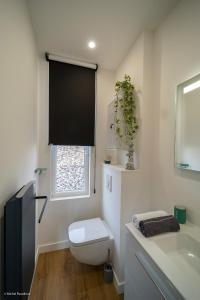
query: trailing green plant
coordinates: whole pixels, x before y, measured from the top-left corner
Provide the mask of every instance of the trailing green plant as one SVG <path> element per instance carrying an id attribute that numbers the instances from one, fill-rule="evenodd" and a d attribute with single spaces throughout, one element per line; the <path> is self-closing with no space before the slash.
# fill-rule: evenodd
<path id="1" fill-rule="evenodd" d="M 115 85 L 116 97 L 115 104 L 114 102 L 115 114 L 114 120 L 115 124 L 115 132 L 121 143 L 122 143 L 129 146 L 132 145 L 135 138 L 138 130 L 139 128 L 138 121 L 136 115 L 136 95 L 134 86 L 131 82 L 131 78 L 129 75 L 125 75 L 124 80 L 122 81 L 117 81 Z"/>

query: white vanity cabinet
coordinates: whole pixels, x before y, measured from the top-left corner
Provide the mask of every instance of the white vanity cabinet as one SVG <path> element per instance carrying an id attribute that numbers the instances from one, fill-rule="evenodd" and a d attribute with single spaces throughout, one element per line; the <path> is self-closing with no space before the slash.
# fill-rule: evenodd
<path id="1" fill-rule="evenodd" d="M 124 300 L 161 300 L 165 299 L 170 300 L 183 300 L 182 296 L 178 292 L 175 288 L 167 278 L 149 256 L 130 232 L 127 232 L 126 239 L 126 248 L 125 271 L 125 279 Z"/>

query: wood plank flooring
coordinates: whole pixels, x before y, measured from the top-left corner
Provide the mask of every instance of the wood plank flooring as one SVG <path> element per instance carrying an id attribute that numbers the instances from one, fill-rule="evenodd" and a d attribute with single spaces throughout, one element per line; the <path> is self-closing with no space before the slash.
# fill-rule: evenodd
<path id="1" fill-rule="evenodd" d="M 94 267 L 78 263 L 73 257 L 68 249 L 62 250 L 48 253 L 40 254 L 35 274 L 31 294 L 28 300 L 123 300 L 123 295 L 118 295 L 113 284 L 106 284 L 103 280 L 103 270 L 102 266 Z"/>

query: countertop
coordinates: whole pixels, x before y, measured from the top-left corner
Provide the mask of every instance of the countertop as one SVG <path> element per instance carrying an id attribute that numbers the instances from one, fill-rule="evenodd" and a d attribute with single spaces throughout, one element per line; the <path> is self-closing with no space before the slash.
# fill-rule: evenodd
<path id="1" fill-rule="evenodd" d="M 155 263 L 165 275 L 171 282 L 178 291 L 185 299 L 192 300 L 200 300 L 200 274 L 195 270 L 190 270 L 185 272 L 184 267 L 178 267 L 168 256 L 154 241 L 163 237 L 173 237 L 173 236 L 181 233 L 185 233 L 194 239 L 195 241 L 200 242 L 200 228 L 190 223 L 184 225 L 180 225 L 181 227 L 180 231 L 176 233 L 168 233 L 149 238 L 145 238 L 139 230 L 135 227 L 133 223 L 129 223 L 125 226 L 152 259 Z"/>

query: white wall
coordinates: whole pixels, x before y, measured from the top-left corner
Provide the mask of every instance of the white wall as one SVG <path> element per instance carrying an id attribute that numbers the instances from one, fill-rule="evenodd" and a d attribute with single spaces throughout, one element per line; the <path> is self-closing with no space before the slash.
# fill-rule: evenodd
<path id="1" fill-rule="evenodd" d="M 140 177 L 141 175 L 140 183 L 141 197 L 146 204 L 146 208 L 149 208 L 151 197 L 151 177 L 152 169 L 151 171 L 152 149 L 153 123 L 153 109 L 152 105 L 153 101 L 152 96 L 152 77 L 153 37 L 153 33 L 149 31 L 145 31 L 136 41 L 126 57 L 122 62 L 116 71 L 116 80 L 122 80 L 125 74 L 130 75 L 134 84 L 138 98 L 138 104 L 139 124 L 140 128 L 137 137 L 135 145 L 136 153 L 135 155 L 136 167 L 141 170 Z M 128 158 L 122 153 L 121 163 L 124 165 Z"/>
<path id="2" fill-rule="evenodd" d="M 130 75 L 135 86 L 138 98 L 138 112 L 140 129 L 138 135 L 135 146 L 136 150 L 136 166 L 139 170 L 128 172 L 120 171 L 108 166 L 104 168 L 103 204 L 103 215 L 111 229 L 115 239 L 114 248 L 113 263 L 116 276 L 119 282 L 120 288 L 123 284 L 124 276 L 125 242 L 125 223 L 130 222 L 132 214 L 150 210 L 152 187 L 152 168 L 152 155 L 153 147 L 152 143 L 154 123 L 152 115 L 153 109 L 152 70 L 153 46 L 153 33 L 149 31 L 145 31 L 137 40 L 132 47 L 129 52 L 116 71 L 115 80 L 123 80 L 125 74 Z M 105 187 L 106 175 L 108 173 L 112 175 L 112 192 L 108 192 Z M 119 162 L 124 165 L 127 160 L 126 151 L 120 151 Z"/>
<path id="3" fill-rule="evenodd" d="M 140 130 L 136 148 L 136 156 L 137 164 L 142 174 L 140 183 L 144 201 L 151 202 L 151 209 L 158 209 L 162 208 L 173 213 L 173 206 L 177 204 L 186 205 L 188 213 L 188 219 L 192 222 L 200 225 L 200 202 L 199 198 L 200 184 L 200 173 L 183 170 L 178 170 L 174 168 L 174 144 L 175 122 L 175 104 L 176 86 L 182 82 L 200 73 L 200 61 L 199 57 L 200 47 L 199 35 L 200 21 L 199 15 L 200 7 L 200 2 L 194 0 L 190 1 L 182 0 L 161 25 L 155 33 L 146 31 L 140 36 L 116 72 L 116 79 L 122 79 L 125 73 L 131 75 L 134 81 L 139 98 L 140 124 Z"/>
<path id="4" fill-rule="evenodd" d="M 199 7 L 200 3 L 194 0 L 186 1 L 181 2 L 155 33 L 147 31 L 140 36 L 116 71 L 115 77 L 111 71 L 99 70 L 97 78 L 98 86 L 97 143 L 97 194 L 92 196 L 88 199 L 67 200 L 54 202 L 49 202 L 42 222 L 39 228 L 39 244 L 45 244 L 58 242 L 66 239 L 66 228 L 73 221 L 100 215 L 101 197 L 101 173 L 100 164 L 104 157 L 106 118 L 106 105 L 112 98 L 114 85 L 114 81 L 122 79 L 125 73 L 132 77 L 137 91 L 140 117 L 140 129 L 136 146 L 136 163 L 140 170 L 140 179 L 138 183 L 140 191 L 140 198 L 143 202 L 141 208 L 138 205 L 138 210 L 150 209 L 150 200 L 152 204 L 151 208 L 163 208 L 171 212 L 174 204 L 182 204 L 187 206 L 189 219 L 193 222 L 200 224 L 199 213 L 199 185 L 200 175 L 196 173 L 177 170 L 174 169 L 174 155 L 175 89 L 177 84 L 195 75 L 200 72 L 200 64 L 199 57 L 200 43 L 198 39 L 199 17 Z M 48 72 L 47 63 L 41 57 L 39 80 L 39 117 L 38 121 L 39 129 L 39 166 L 48 167 L 48 172 L 40 176 L 40 194 L 49 194 L 50 176 L 49 172 L 50 154 L 47 137 L 48 129 Z"/>
<path id="5" fill-rule="evenodd" d="M 0 116 L 0 138 L 1 142 L 0 153 L 0 216 L 2 217 L 4 203 L 14 193 L 34 177 L 34 171 L 36 164 L 36 137 L 35 133 L 36 117 L 36 87 L 37 65 L 37 59 L 33 35 L 25 1 L 21 0 L 0 0 L 0 35 L 1 39 L 0 46 L 0 99 L 1 103 Z"/>
<path id="6" fill-rule="evenodd" d="M 136 194 L 131 190 L 135 183 L 133 179 L 129 180 L 125 178 L 123 183 L 122 196 L 126 195 L 129 188 L 132 196 L 132 201 L 135 202 L 134 211 L 130 210 L 131 200 L 127 201 L 128 207 L 123 201 L 123 197 L 118 197 L 111 194 L 105 193 L 104 215 L 111 227 L 116 237 L 116 246 L 121 242 L 123 245 L 123 230 L 118 237 L 116 233 L 119 226 L 119 215 L 123 213 L 122 223 L 127 220 L 126 214 L 134 213 L 151 209 L 164 209 L 172 213 L 174 204 L 186 205 L 188 213 L 188 219 L 192 222 L 200 225 L 200 173 L 183 170 L 178 170 L 174 168 L 174 145 L 175 123 L 175 100 L 176 86 L 180 83 L 200 73 L 200 42 L 199 38 L 200 18 L 200 2 L 193 0 L 191 1 L 183 0 L 176 8 L 155 33 L 145 31 L 138 39 L 119 67 L 116 72 L 116 80 L 122 79 L 125 73 L 130 75 L 134 82 L 138 96 L 138 100 L 140 116 L 140 130 L 136 144 L 136 161 L 139 168 L 135 187 Z M 114 256 L 114 263 L 119 270 L 119 264 L 123 262 L 123 253 L 122 257 Z M 114 204 L 114 198 L 116 202 L 115 210 L 109 207 Z M 124 162 L 123 154 L 122 156 L 122 162 Z M 115 258 L 120 260 L 115 262 Z M 113 221 L 116 216 L 116 222 Z M 119 276 L 122 281 L 123 277 Z"/>
<path id="7" fill-rule="evenodd" d="M 106 121 L 106 106 L 112 97 L 114 82 L 114 75 L 112 72 L 101 69 L 97 70 L 97 126 L 96 130 L 97 142 L 97 154 L 96 187 L 96 195 L 93 194 L 93 184 L 91 184 L 91 198 L 70 199 L 55 201 L 49 201 L 41 223 L 39 226 L 39 244 L 42 245 L 56 243 L 67 240 L 67 229 L 70 224 L 78 220 L 95 217 L 101 215 L 101 162 L 103 161 L 104 157 Z M 50 146 L 48 146 L 48 64 L 43 57 L 41 57 L 39 71 L 39 106 L 38 111 L 39 115 L 38 120 L 39 132 L 39 160 L 38 164 L 39 166 L 48 168 L 47 172 L 41 175 L 39 181 L 39 194 L 46 194 L 50 196 Z M 41 209 L 42 202 L 39 208 Z"/>
<path id="8" fill-rule="evenodd" d="M 175 203 L 187 206 L 188 218 L 191 222 L 200 225 L 200 173 L 184 170 L 178 170 L 174 168 L 174 154 L 175 110 L 175 100 L 176 86 L 180 83 L 200 73 L 200 41 L 199 37 L 200 19 L 200 1 L 192 0 L 182 0 L 179 4 L 157 31 L 155 37 L 155 101 L 154 105 L 155 131 L 154 163 L 152 167 L 153 171 L 154 183 L 152 202 L 153 208 L 163 208 L 171 212 Z"/>
<path id="9" fill-rule="evenodd" d="M 117 277 L 118 281 L 123 281 L 121 274 L 121 267 L 120 263 L 121 253 L 120 254 L 121 236 L 120 232 L 121 226 L 121 180 L 122 174 L 121 176 L 121 171 L 116 168 L 109 165 L 103 165 L 102 168 L 102 207 L 102 214 L 104 219 L 108 225 L 111 231 L 114 238 L 114 245 L 112 253 L 112 261 L 115 273 Z M 111 178 L 111 187 L 112 185 L 111 192 L 107 187 L 107 182 L 108 178 L 107 177 Z"/>
<path id="10" fill-rule="evenodd" d="M 109 226 L 113 235 L 114 239 L 114 244 L 112 260 L 114 270 L 118 288 L 121 293 L 123 291 L 124 277 L 124 269 L 125 251 L 126 243 L 125 234 L 126 236 L 125 224 L 131 221 L 132 215 L 137 212 L 149 210 L 149 203 L 146 201 L 144 201 L 144 196 L 141 192 L 141 179 L 142 179 L 140 170 L 129 171 L 124 168 L 120 166 L 105 165 L 102 167 L 103 177 L 103 184 L 102 191 L 103 189 L 102 205 L 103 217 L 106 222 Z M 112 187 L 110 191 L 107 187 L 107 177 L 111 177 Z"/>

